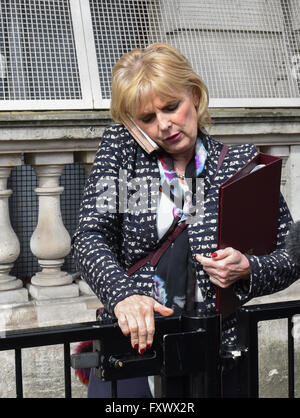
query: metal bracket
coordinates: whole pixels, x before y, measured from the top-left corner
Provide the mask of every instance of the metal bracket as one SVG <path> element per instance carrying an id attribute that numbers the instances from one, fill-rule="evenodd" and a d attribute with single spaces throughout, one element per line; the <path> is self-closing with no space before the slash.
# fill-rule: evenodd
<path id="1" fill-rule="evenodd" d="M 100 357 L 99 352 L 82 352 L 84 353 L 76 354 L 72 354 L 71 357 L 71 367 L 75 369 L 86 368 L 95 368 L 99 367 L 100 363 Z"/>

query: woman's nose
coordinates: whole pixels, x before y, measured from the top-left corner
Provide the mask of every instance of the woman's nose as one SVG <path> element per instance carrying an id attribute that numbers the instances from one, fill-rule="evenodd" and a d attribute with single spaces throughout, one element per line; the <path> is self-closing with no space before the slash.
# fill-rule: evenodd
<path id="1" fill-rule="evenodd" d="M 158 115 L 157 117 L 159 128 L 163 131 L 168 130 L 171 126 L 172 123 L 171 122 L 168 115 Z"/>

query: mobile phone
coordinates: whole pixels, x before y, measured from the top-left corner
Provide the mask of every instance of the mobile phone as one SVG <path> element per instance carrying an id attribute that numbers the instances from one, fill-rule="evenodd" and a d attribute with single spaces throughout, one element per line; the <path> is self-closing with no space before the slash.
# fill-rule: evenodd
<path id="1" fill-rule="evenodd" d="M 122 121 L 124 125 L 133 137 L 144 150 L 149 154 L 159 149 L 159 147 L 142 129 L 138 126 L 130 115 L 128 115 L 128 116 L 122 119 Z"/>

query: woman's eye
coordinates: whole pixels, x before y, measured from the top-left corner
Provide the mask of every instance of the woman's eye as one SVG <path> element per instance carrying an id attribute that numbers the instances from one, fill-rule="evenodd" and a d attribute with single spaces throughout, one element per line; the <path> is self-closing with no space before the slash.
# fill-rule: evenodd
<path id="1" fill-rule="evenodd" d="M 179 107 L 180 101 L 176 101 L 178 102 L 171 103 L 163 108 L 163 111 L 166 112 L 170 112 L 174 111 Z M 150 123 L 155 120 L 156 115 L 154 114 L 147 114 L 141 118 L 141 121 L 146 124 Z"/>
<path id="2" fill-rule="evenodd" d="M 149 123 L 154 119 L 154 115 L 148 115 L 144 117 L 143 116 L 142 121 L 144 123 Z"/>
<path id="3" fill-rule="evenodd" d="M 176 102 L 171 104 L 166 108 L 168 111 L 173 111 L 177 109 L 179 105 L 179 102 Z"/>

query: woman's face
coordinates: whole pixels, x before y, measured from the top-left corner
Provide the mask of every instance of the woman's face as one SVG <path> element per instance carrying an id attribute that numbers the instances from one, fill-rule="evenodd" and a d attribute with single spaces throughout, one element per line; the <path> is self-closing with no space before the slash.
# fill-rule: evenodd
<path id="1" fill-rule="evenodd" d="M 198 122 L 196 106 L 198 102 L 197 96 L 190 92 L 181 93 L 177 95 L 176 99 L 169 99 L 158 96 L 152 89 L 146 100 L 142 101 L 140 108 L 134 119 L 140 128 L 161 147 L 175 158 L 177 157 L 190 159 L 194 151 L 197 135 L 197 122 Z"/>

